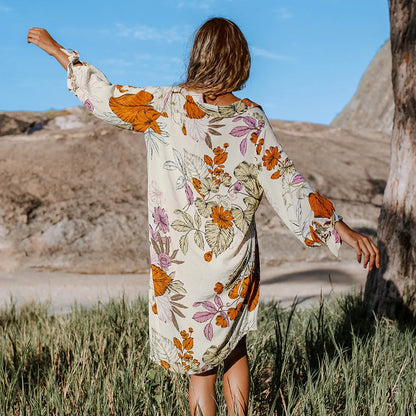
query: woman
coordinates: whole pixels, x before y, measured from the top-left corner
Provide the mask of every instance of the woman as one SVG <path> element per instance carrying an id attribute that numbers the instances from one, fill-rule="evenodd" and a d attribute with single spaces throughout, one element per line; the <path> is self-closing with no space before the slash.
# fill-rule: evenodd
<path id="1" fill-rule="evenodd" d="M 277 213 L 300 241 L 307 246 L 327 246 L 336 257 L 342 241 L 354 248 L 359 262 L 364 253 L 364 267 L 379 266 L 379 251 L 371 239 L 349 228 L 335 211 L 333 204 L 313 189 L 296 169 L 278 141 L 261 107 L 247 99 L 239 99 L 232 93 L 242 88 L 249 76 L 250 56 L 246 40 L 237 26 L 227 19 L 215 18 L 207 21 L 197 32 L 190 58 L 187 81 L 178 86 L 137 88 L 109 83 L 103 73 L 90 64 L 80 61 L 76 51 L 70 53 L 53 40 L 45 29 L 33 28 L 28 31 L 28 41 L 35 44 L 57 59 L 68 72 L 68 87 L 92 114 L 116 126 L 143 132 L 147 148 L 149 241 L 151 260 L 149 291 L 150 358 L 167 370 L 190 374 L 189 401 L 192 415 L 196 415 L 198 407 L 205 416 L 216 414 L 215 383 L 218 365 L 224 361 L 224 393 L 230 414 L 248 414 L 249 374 L 245 340 L 248 331 L 257 329 L 256 322 L 259 291 L 259 257 L 254 214 L 264 193 Z"/>

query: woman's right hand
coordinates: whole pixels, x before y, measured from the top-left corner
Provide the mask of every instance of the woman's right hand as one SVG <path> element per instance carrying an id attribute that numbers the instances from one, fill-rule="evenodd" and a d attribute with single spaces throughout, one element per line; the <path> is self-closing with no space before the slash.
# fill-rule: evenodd
<path id="1" fill-rule="evenodd" d="M 42 49 L 50 55 L 55 56 L 57 51 L 62 47 L 52 38 L 46 29 L 36 27 L 32 27 L 34 28 L 29 29 L 28 33 L 27 38 L 28 43 L 32 43 L 36 45 Z"/>
<path id="2" fill-rule="evenodd" d="M 378 269 L 380 266 L 380 253 L 378 248 L 371 238 L 363 234 L 357 232 L 353 230 L 346 224 L 342 220 L 335 222 L 335 229 L 339 235 L 342 241 L 349 245 L 356 251 L 357 259 L 358 263 L 361 263 L 362 255 L 364 253 L 364 260 L 363 265 L 365 269 L 368 263 L 368 270 L 372 271 L 374 263 Z"/>

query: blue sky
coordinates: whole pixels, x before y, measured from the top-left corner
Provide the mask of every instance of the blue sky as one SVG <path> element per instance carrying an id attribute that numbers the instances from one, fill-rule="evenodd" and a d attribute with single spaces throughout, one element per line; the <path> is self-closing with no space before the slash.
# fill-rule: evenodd
<path id="1" fill-rule="evenodd" d="M 261 104 L 270 119 L 293 120 L 329 124 L 352 97 L 367 66 L 389 36 L 388 0 L 265 0 L 261 1 L 233 0 L 173 0 L 133 1 L 73 0 L 69 1 L 23 0 L 0 0 L 0 90 L 3 98 L 0 111 L 43 111 L 81 105 L 76 97 L 67 91 L 65 71 L 54 59 L 26 40 L 27 30 L 32 27 L 45 27 L 61 45 L 80 51 L 81 59 L 99 67 L 112 83 L 128 84 L 142 87 L 175 84 L 184 80 L 186 65 L 195 31 L 208 17 L 223 16 L 236 22 L 246 36 L 252 55 L 251 76 L 245 89 L 235 94 L 241 98 L 246 97 Z"/>

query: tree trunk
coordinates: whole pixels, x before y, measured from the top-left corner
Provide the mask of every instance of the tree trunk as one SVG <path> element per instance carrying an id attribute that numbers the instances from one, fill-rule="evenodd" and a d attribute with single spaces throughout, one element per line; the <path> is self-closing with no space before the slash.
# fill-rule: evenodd
<path id="1" fill-rule="evenodd" d="M 384 194 L 382 207 L 378 222 L 377 238 L 381 256 L 381 267 L 368 273 L 365 291 L 365 297 L 371 309 L 379 316 L 385 314 L 391 317 L 398 317 L 406 303 L 415 311 L 416 304 L 416 139 L 416 0 L 391 0 L 389 4 L 391 49 L 392 53 L 392 78 L 395 108 L 391 147 L 391 158 L 389 175 Z"/>

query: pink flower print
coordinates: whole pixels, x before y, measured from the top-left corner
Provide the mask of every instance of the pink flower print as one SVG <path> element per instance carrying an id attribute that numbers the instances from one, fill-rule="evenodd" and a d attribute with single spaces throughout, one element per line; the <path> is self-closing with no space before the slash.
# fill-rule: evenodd
<path id="1" fill-rule="evenodd" d="M 91 113 L 94 111 L 94 107 L 90 100 L 88 98 L 83 104 L 86 109 Z"/>
<path id="2" fill-rule="evenodd" d="M 193 204 L 194 200 L 194 198 L 192 190 L 188 183 L 186 183 L 185 186 L 185 192 L 188 204 L 191 205 Z"/>
<path id="3" fill-rule="evenodd" d="M 163 245 L 167 245 L 169 242 L 169 246 L 171 242 L 171 237 L 162 236 L 161 238 Z"/>
<path id="4" fill-rule="evenodd" d="M 341 241 L 340 237 L 338 233 L 334 228 L 332 231 L 333 236 L 334 235 L 336 243 L 339 243 Z"/>
<path id="5" fill-rule="evenodd" d="M 302 182 L 305 182 L 306 180 L 301 174 L 297 174 L 297 176 L 296 174 L 292 181 L 292 184 L 298 184 Z"/>
<path id="6" fill-rule="evenodd" d="M 169 230 L 169 223 L 168 216 L 164 209 L 160 207 L 155 207 L 155 211 L 152 215 L 154 219 L 154 221 L 156 225 L 163 233 L 167 233 Z"/>
<path id="7" fill-rule="evenodd" d="M 155 205 L 160 205 L 162 196 L 162 192 L 161 191 L 158 187 L 156 182 L 153 180 L 152 179 L 149 195 L 150 201 Z"/>
<path id="8" fill-rule="evenodd" d="M 149 225 L 149 233 L 152 239 L 157 240 L 157 235 L 150 224 Z"/>
<path id="9" fill-rule="evenodd" d="M 161 266 L 161 267 L 166 269 L 167 268 L 171 265 L 171 259 L 169 255 L 163 252 L 158 255 L 158 259 Z"/>
<path id="10" fill-rule="evenodd" d="M 239 192 L 242 188 L 242 186 L 241 182 L 237 181 L 234 185 L 234 193 L 235 193 Z"/>

